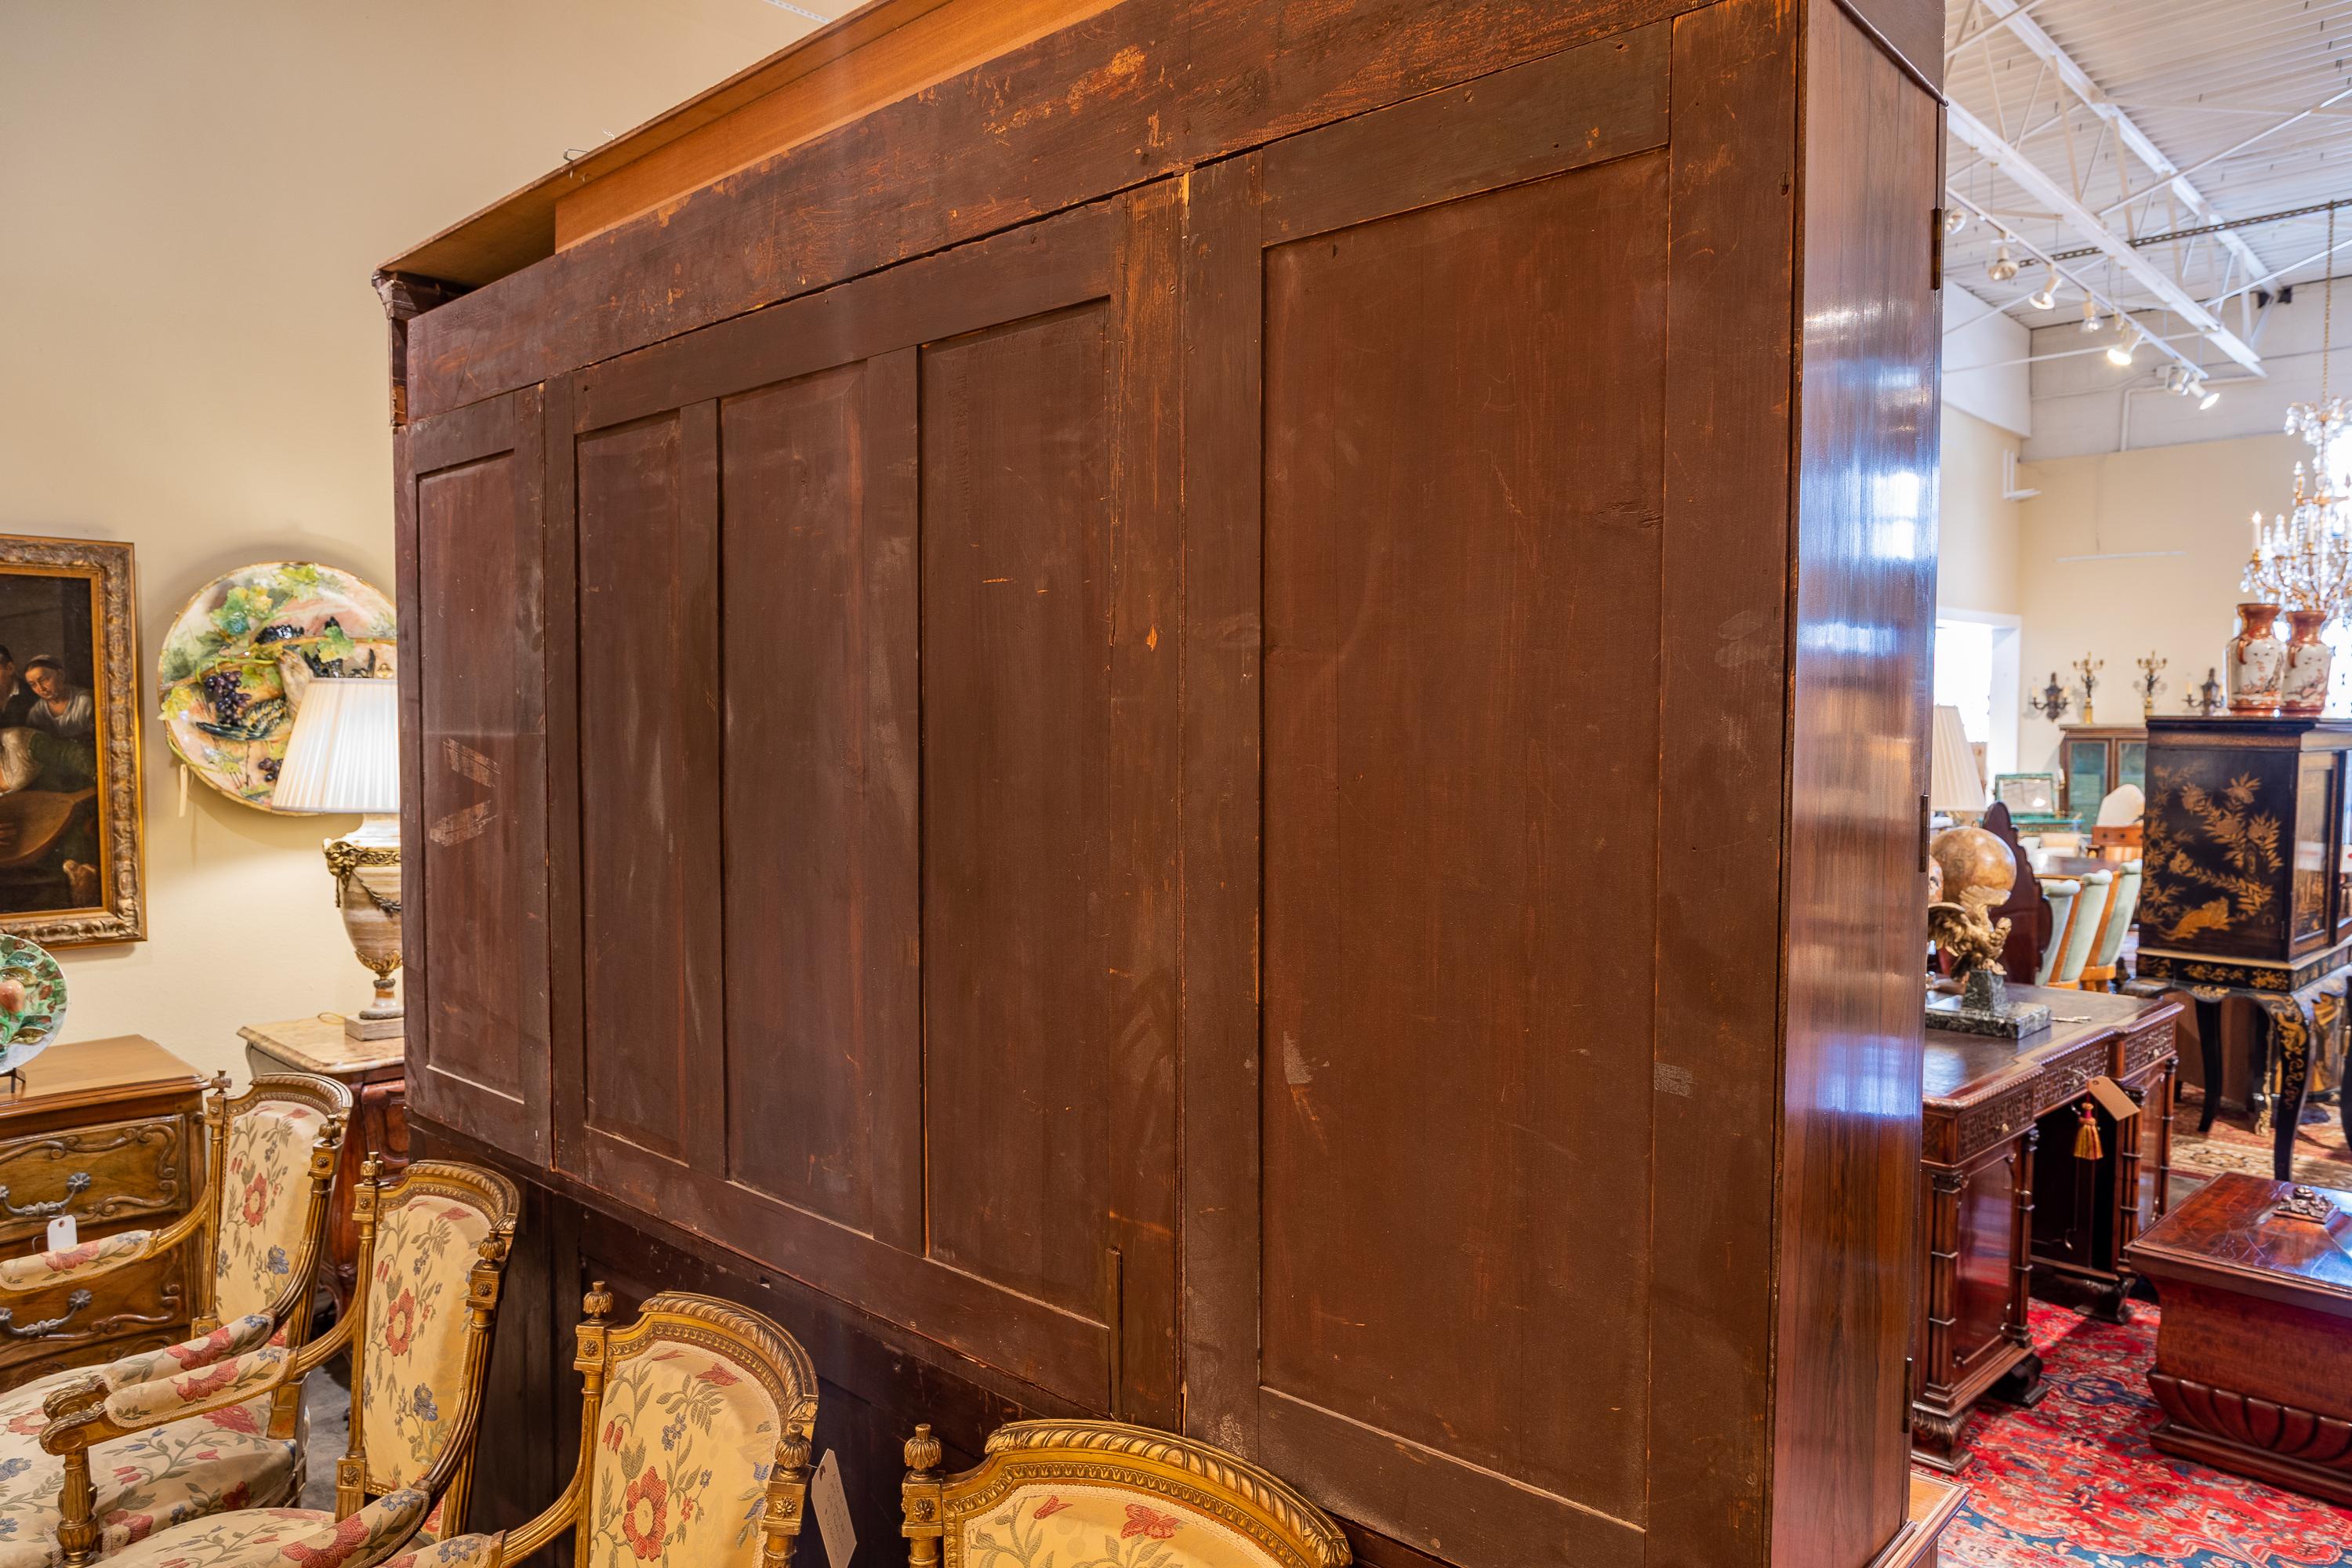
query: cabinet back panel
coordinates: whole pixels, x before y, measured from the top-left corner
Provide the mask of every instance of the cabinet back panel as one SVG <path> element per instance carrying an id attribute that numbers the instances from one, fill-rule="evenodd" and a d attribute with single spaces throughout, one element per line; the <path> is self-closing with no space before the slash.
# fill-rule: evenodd
<path id="1" fill-rule="evenodd" d="M 1664 160 L 1653 153 L 1364 224 L 1267 252 L 1265 335 L 1266 595 L 1263 1379 L 1269 1389 L 1625 1519 L 1643 1510 L 1657 726 Z M 1560 1325 L 1574 1322 L 1575 1353 L 1558 1354 Z"/>
<path id="2" fill-rule="evenodd" d="M 1099 1316 L 1103 1300 L 1108 997 L 1105 870 L 1110 739 L 1110 556 L 1107 310 L 1093 304 L 926 348 L 921 365 L 923 616 L 924 971 L 930 1256 L 1066 1310 Z"/>
<path id="3" fill-rule="evenodd" d="M 544 1092 L 524 1081 L 527 1067 L 543 1073 L 547 1041 L 545 856 L 542 596 L 539 527 L 521 505 L 536 479 L 519 453 L 509 451 L 417 479 L 418 551 L 436 584 L 440 612 L 422 624 L 424 756 L 421 816 L 435 849 L 425 891 L 431 1068 L 510 1101 Z"/>
<path id="4" fill-rule="evenodd" d="M 582 879 L 585 1009 L 588 1124 L 682 1163 L 691 1141 L 715 1148 L 710 1130 L 695 1122 L 718 1102 L 696 1090 L 720 1059 L 719 773 L 717 538 L 709 499 L 712 409 L 700 404 L 677 414 L 586 436 L 576 444 L 579 574 Z"/>
<path id="5" fill-rule="evenodd" d="M 919 1076 L 914 554 L 910 363 L 903 357 L 856 363 L 725 400 L 720 410 L 723 563 L 727 598 L 760 607 L 725 625 L 726 980 L 729 1174 L 732 1180 L 869 1234 L 901 1221 L 919 1235 L 919 1215 L 900 1205 L 877 1216 L 877 1185 L 894 1191 L 906 1159 L 919 1160 L 919 1108 L 906 1092 Z"/>

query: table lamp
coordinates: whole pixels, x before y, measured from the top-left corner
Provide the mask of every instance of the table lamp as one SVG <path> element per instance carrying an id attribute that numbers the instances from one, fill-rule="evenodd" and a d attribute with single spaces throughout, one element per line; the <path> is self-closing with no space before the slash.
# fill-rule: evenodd
<path id="1" fill-rule="evenodd" d="M 1969 739 L 1959 710 L 1951 704 L 1935 707 L 1931 734 L 1930 808 L 1948 815 L 1981 814 L 1989 805 L 1973 746 Z"/>
<path id="2" fill-rule="evenodd" d="M 392 679 L 322 678 L 312 679 L 304 691 L 271 801 L 275 809 L 294 814 L 362 814 L 361 827 L 346 837 L 326 841 L 323 848 L 348 936 L 360 961 L 374 976 L 374 1002 L 344 1022 L 347 1037 L 357 1040 L 378 1040 L 400 1036 L 404 1026 L 392 976 L 401 964 L 398 708 L 398 685 Z"/>

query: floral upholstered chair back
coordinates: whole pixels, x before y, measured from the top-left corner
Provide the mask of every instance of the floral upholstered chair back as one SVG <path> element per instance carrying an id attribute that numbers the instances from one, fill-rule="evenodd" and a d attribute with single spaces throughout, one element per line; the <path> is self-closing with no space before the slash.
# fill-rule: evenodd
<path id="1" fill-rule="evenodd" d="M 672 1568 L 756 1568 L 790 1562 L 801 1520 L 816 1398 L 816 1374 L 803 1347 L 768 1319 L 720 1300 L 680 1293 L 664 1293 L 646 1302 L 635 1324 L 610 1331 L 598 1321 L 612 1304 L 600 1287 L 590 1297 L 591 1318 L 581 1327 L 579 1366 L 586 1379 L 583 1461 L 590 1480 L 577 1526 L 583 1563 L 666 1564 Z"/>
<path id="2" fill-rule="evenodd" d="M 1040 1568 L 1098 1563 L 1125 1568 L 1339 1568 L 1350 1561 L 1350 1551 L 1334 1521 L 1277 1478 L 1223 1451 L 1168 1433 L 1114 1422 L 1041 1421 L 1009 1424 L 988 1438 L 984 1463 L 958 1476 L 940 1476 L 940 1445 L 923 1426 L 908 1444 L 903 1528 L 915 1568 Z"/>
<path id="3" fill-rule="evenodd" d="M 325 1214 L 312 1201 L 314 1156 L 321 1152 L 320 1135 L 331 1134 L 322 1151 L 331 1156 L 338 1150 L 351 1102 L 348 1091 L 331 1080 L 299 1075 L 257 1076 L 246 1094 L 229 1101 L 211 1130 L 217 1232 L 214 1251 L 211 1315 L 215 1323 L 272 1313 L 297 1278 L 307 1278 L 323 1240 Z M 297 1303 L 287 1338 L 299 1343 L 308 1325 L 307 1294 Z"/>
<path id="4" fill-rule="evenodd" d="M 476 1167 L 428 1161 L 411 1163 L 395 1184 L 381 1184 L 373 1157 L 354 1199 L 362 1289 L 355 1294 L 357 1383 L 349 1453 L 337 1470 L 337 1512 L 348 1514 L 363 1500 L 408 1487 L 425 1486 L 451 1444 L 470 1444 L 478 1413 L 503 1269 L 520 1206 L 519 1193 L 505 1178 Z M 469 1477 L 469 1459 L 444 1497 L 438 1523 L 448 1531 L 462 1527 Z"/>

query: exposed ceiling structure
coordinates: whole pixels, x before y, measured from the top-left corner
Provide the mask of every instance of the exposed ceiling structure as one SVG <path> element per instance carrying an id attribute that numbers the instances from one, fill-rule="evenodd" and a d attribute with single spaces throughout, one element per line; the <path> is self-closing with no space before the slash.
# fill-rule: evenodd
<path id="1" fill-rule="evenodd" d="M 2104 317 L 2116 310 L 2178 357 L 2241 374 L 2262 374 L 2258 298 L 2329 273 L 2328 202 L 2352 202 L 2352 0 L 1948 0 L 1946 39 L 1948 99 L 1948 202 L 1967 218 L 1946 237 L 1947 278 L 2032 327 L 2083 319 L 2086 295 Z M 2352 253 L 2352 205 L 2336 212 L 2335 253 Z"/>

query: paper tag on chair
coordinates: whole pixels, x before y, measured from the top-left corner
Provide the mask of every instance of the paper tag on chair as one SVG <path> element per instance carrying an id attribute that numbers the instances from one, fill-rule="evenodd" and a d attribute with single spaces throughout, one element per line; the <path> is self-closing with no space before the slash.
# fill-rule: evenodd
<path id="1" fill-rule="evenodd" d="M 78 1236 L 77 1221 L 72 1215 L 63 1215 L 50 1221 L 47 1233 L 47 1250 L 55 1251 L 70 1249 L 77 1245 Z"/>
<path id="2" fill-rule="evenodd" d="M 811 1500 L 831 1568 L 847 1568 L 857 1544 L 835 1450 L 828 1449 L 823 1457 L 815 1471 L 811 1489 Z"/>

